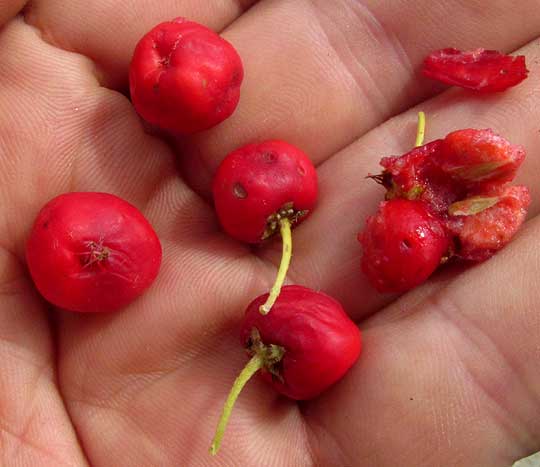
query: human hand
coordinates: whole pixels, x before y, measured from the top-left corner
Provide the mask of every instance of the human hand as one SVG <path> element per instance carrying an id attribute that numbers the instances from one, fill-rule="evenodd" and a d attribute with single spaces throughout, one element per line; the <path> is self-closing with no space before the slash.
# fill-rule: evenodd
<path id="1" fill-rule="evenodd" d="M 540 326 L 538 277 L 539 189 L 534 176 L 540 172 L 539 98 L 540 16 L 538 2 L 525 0 L 510 8 L 507 1 L 384 2 L 263 0 L 251 8 L 252 0 L 207 1 L 35 0 L 22 16 L 12 17 L 24 2 L 0 3 L 0 109 L 0 239 L 0 457 L 5 465 L 182 466 L 415 466 L 506 466 L 540 447 Z M 299 404 L 281 398 L 257 378 L 250 382 L 237 402 L 219 456 L 213 459 L 207 452 L 227 391 L 246 360 L 237 333 L 245 305 L 271 286 L 280 252 L 278 241 L 253 250 L 222 234 L 209 201 L 211 177 L 223 156 L 248 141 L 280 137 L 302 148 L 319 167 L 320 201 L 312 216 L 296 229 L 290 281 L 327 292 L 339 300 L 364 331 L 364 355 L 343 380 L 317 400 Z M 531 187 L 530 219 L 516 240 L 491 260 L 468 270 L 448 269 L 400 299 L 377 294 L 362 275 L 357 234 L 382 197 L 382 190 L 363 176 L 378 169 L 379 156 L 404 153 L 413 145 L 418 108 L 428 115 L 428 141 L 460 128 L 491 128 L 529 151 L 518 182 Z M 34 292 L 24 265 L 24 245 L 35 215 L 46 201 L 66 191 L 101 191 L 114 193 L 141 208 L 163 241 L 164 257 L 160 275 L 149 291 L 129 308 L 116 314 L 84 315 L 51 310 Z M 183 15 L 219 30 L 240 51 L 246 72 L 240 105 L 233 117 L 209 132 L 177 141 L 174 149 L 145 132 L 127 98 L 127 68 L 136 41 L 157 22 Z M 480 98 L 461 90 L 446 90 L 417 75 L 418 66 L 428 52 L 448 45 L 466 49 L 480 47 L 525 53 L 531 74 L 525 82 L 503 94 Z"/>

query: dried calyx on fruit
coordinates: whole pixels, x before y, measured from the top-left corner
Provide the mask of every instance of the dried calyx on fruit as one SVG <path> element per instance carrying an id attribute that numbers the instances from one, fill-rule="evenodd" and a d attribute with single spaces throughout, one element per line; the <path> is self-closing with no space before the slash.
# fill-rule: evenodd
<path id="1" fill-rule="evenodd" d="M 509 56 L 493 50 L 478 49 L 470 51 L 463 51 L 453 48 L 447 48 L 432 52 L 424 61 L 422 70 L 424 75 L 444 83 L 486 93 L 503 91 L 518 84 L 526 78 L 528 74 L 524 56 Z"/>
<path id="2" fill-rule="evenodd" d="M 524 221 L 530 197 L 526 186 L 509 186 L 526 155 L 523 147 L 510 144 L 507 140 L 488 129 L 464 129 L 450 133 L 444 138 L 422 145 L 421 138 L 417 138 L 418 147 L 401 156 L 384 157 L 380 162 L 385 171 L 373 178 L 386 188 L 386 202 L 382 203 L 377 214 L 367 220 L 366 228 L 358 237 L 364 248 L 362 267 L 373 285 L 381 292 L 403 292 L 425 281 L 438 265 L 453 257 L 479 262 L 490 257 L 509 242 Z M 419 134 L 423 133 L 423 118 L 419 122 Z"/>
<path id="3" fill-rule="evenodd" d="M 223 229 L 232 237 L 248 243 L 257 244 L 269 239 L 279 232 L 283 241 L 282 257 L 276 279 L 266 303 L 261 305 L 261 313 L 268 313 L 278 296 L 288 269 L 292 253 L 292 241 L 291 228 L 303 221 L 315 206 L 317 195 L 317 173 L 309 158 L 299 149 L 284 141 L 272 140 L 242 147 L 232 152 L 221 162 L 213 181 L 213 196 L 216 211 Z"/>

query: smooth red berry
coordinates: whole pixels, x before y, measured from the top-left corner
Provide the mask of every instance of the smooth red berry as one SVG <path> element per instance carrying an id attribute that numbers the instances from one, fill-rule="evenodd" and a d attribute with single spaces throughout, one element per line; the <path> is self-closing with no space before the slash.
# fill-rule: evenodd
<path id="1" fill-rule="evenodd" d="M 259 307 L 266 300 L 267 294 L 259 297 L 248 305 L 241 329 L 241 343 L 251 355 L 261 350 L 261 346 L 280 346 L 284 351 L 282 358 L 275 363 L 269 362 L 261 371 L 262 377 L 280 393 L 295 400 L 305 400 L 314 398 L 341 379 L 359 357 L 361 349 L 361 338 L 359 329 L 351 320 L 337 301 L 328 295 L 300 286 L 285 286 L 269 314 L 265 316 L 260 314 Z"/>
<path id="2" fill-rule="evenodd" d="M 509 56 L 493 50 L 478 49 L 470 51 L 461 51 L 452 47 L 432 52 L 425 60 L 423 66 L 423 74 L 428 77 L 444 83 L 482 92 L 494 92 L 503 91 L 510 87 L 517 85 L 527 77 L 528 71 L 526 67 L 524 56 Z"/>
<path id="3" fill-rule="evenodd" d="M 380 203 L 378 212 L 367 220 L 365 229 L 358 237 L 363 247 L 362 268 L 370 281 L 379 292 L 392 292 L 397 293 L 406 291 L 424 282 L 435 270 L 440 264 L 449 247 L 449 237 L 441 220 L 431 212 L 428 206 L 425 202 L 397 198 Z"/>
<path id="4" fill-rule="evenodd" d="M 132 101 L 138 113 L 148 122 L 165 130 L 179 134 L 190 134 L 211 128 L 229 117 L 234 111 L 239 101 L 240 89 L 244 74 L 241 59 L 231 44 L 210 29 L 200 24 L 181 18 L 159 24 L 143 37 L 137 45 L 131 62 L 129 76 Z"/>
<path id="5" fill-rule="evenodd" d="M 151 225 L 135 207 L 114 195 L 103 193 L 82 192 L 63 194 L 48 202 L 40 211 L 31 230 L 26 249 L 26 257 L 31 276 L 39 292 L 52 304 L 64 309 L 81 312 L 101 312 L 117 310 L 127 305 L 143 293 L 158 275 L 162 254 L 160 242 Z"/>
<path id="6" fill-rule="evenodd" d="M 245 146 L 229 154 L 221 163 L 216 173 L 213 183 L 213 193 L 215 208 L 223 229 L 234 238 L 249 243 L 258 243 L 279 231 L 279 218 L 288 217 L 292 224 L 300 223 L 315 206 L 317 195 L 317 173 L 309 158 L 299 149 L 283 141 L 273 140 Z"/>

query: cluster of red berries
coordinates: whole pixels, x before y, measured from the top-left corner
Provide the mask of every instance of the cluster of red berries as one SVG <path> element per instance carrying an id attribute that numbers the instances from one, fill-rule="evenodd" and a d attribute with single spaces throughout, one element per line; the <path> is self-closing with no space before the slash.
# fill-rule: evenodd
<path id="1" fill-rule="evenodd" d="M 530 200 L 528 189 L 523 186 L 509 186 L 525 156 L 524 148 L 513 145 L 490 130 L 465 129 L 453 132 L 443 138 L 415 148 L 402 156 L 386 157 L 380 161 L 384 171 L 374 178 L 386 188 L 386 201 L 382 202 L 376 215 L 368 218 L 365 230 L 359 235 L 364 251 L 362 262 L 363 270 L 376 288 L 382 292 L 404 292 L 422 283 L 443 263 L 453 258 L 474 261 L 484 261 L 509 242 L 524 220 Z"/>
<path id="2" fill-rule="evenodd" d="M 386 188 L 386 201 L 382 202 L 376 215 L 368 218 L 365 229 L 358 237 L 363 247 L 362 269 L 376 289 L 381 292 L 402 293 L 422 283 L 442 264 L 450 260 L 484 261 L 508 243 L 524 221 L 530 200 L 529 191 L 525 186 L 509 186 L 525 157 L 524 147 L 513 145 L 489 129 L 465 129 L 452 132 L 445 137 L 423 145 L 425 118 L 421 112 L 416 148 L 401 156 L 383 157 L 379 163 L 384 169 L 381 174 L 371 177 Z M 434 52 L 425 59 L 423 71 L 426 76 L 479 92 L 495 92 L 502 91 L 521 82 L 527 75 L 524 56 L 510 57 L 497 52 L 480 49 L 469 52 L 461 52 L 455 49 L 445 49 Z"/>
<path id="3" fill-rule="evenodd" d="M 224 231 L 237 240 L 259 244 L 279 233 L 283 241 L 283 257 L 271 292 L 256 298 L 247 308 L 241 327 L 241 344 L 252 358 L 237 379 L 226 402 L 210 452 L 216 454 L 234 403 L 246 381 L 258 371 L 280 393 L 297 400 L 314 398 L 341 378 L 357 360 L 361 350 L 360 332 L 335 299 L 302 286 L 283 286 L 292 252 L 291 229 L 309 216 L 317 199 L 317 172 L 304 152 L 286 142 L 273 140 L 245 146 L 227 155 L 219 167 L 213 182 L 214 206 Z M 365 232 L 360 237 L 364 247 L 363 268 L 379 290 L 401 292 L 421 283 L 443 262 L 453 257 L 475 260 L 484 260 L 509 241 L 523 220 L 529 199 L 527 188 L 509 185 L 524 157 L 524 151 L 488 130 L 461 130 L 398 157 L 388 157 L 380 161 L 385 171 L 375 178 L 387 189 L 386 201 L 382 203 L 377 214 L 368 220 Z M 27 247 L 27 263 L 37 287 L 44 297 L 58 307 L 81 312 L 112 311 L 126 306 L 145 291 L 158 275 L 162 253 L 160 241 L 149 223 L 135 207 L 113 195 L 100 193 L 70 193 L 59 196 L 47 204 L 37 216 Z M 131 99 L 137 111 L 148 123 L 181 136 L 209 129 L 229 117 L 237 106 L 244 74 L 241 59 L 231 44 L 204 26 L 181 18 L 157 25 L 137 44 L 130 67 Z M 425 73 L 444 81 L 486 91 L 497 91 L 523 80 L 524 61 L 488 51 L 464 53 L 445 48 L 426 60 Z"/>

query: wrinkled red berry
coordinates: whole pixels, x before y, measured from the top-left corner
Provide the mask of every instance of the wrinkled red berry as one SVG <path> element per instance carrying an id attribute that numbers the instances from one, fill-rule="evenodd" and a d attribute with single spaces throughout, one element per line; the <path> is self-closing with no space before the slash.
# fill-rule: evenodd
<path id="1" fill-rule="evenodd" d="M 277 345 L 284 350 L 283 357 L 275 363 L 271 362 L 261 370 L 262 377 L 273 386 L 276 391 L 296 400 L 305 400 L 314 398 L 341 379 L 358 358 L 361 350 L 361 339 L 359 329 L 350 319 L 336 300 L 325 294 L 300 286 L 285 286 L 271 312 L 265 316 L 259 314 L 259 307 L 266 299 L 266 295 L 258 297 L 248 306 L 241 329 L 241 342 L 250 354 L 261 351 L 261 346 Z"/>
<path id="2" fill-rule="evenodd" d="M 494 185 L 491 190 L 480 196 L 475 196 L 451 205 L 449 210 L 450 214 L 447 223 L 449 230 L 458 239 L 454 255 L 463 259 L 475 261 L 482 261 L 489 258 L 497 251 L 509 243 L 524 221 L 530 201 L 529 190 L 523 186 L 498 187 Z"/>
<path id="3" fill-rule="evenodd" d="M 476 91 L 489 92 L 503 91 L 508 88 L 516 85 L 525 79 L 528 73 L 524 56 L 508 56 L 492 50 L 479 49 L 463 52 L 452 47 L 432 52 L 425 60 L 423 66 L 423 74 L 428 77 L 442 82 L 446 84 L 458 86 Z"/>
<path id="4" fill-rule="evenodd" d="M 314 398 L 341 379 L 358 358 L 361 350 L 361 338 L 359 330 L 346 314 L 339 303 L 328 295 L 300 286 L 285 286 L 269 315 L 261 315 L 260 306 L 268 300 L 268 294 L 260 296 L 251 302 L 247 308 L 241 328 L 241 342 L 251 358 L 235 381 L 224 406 L 210 449 L 211 454 L 216 455 L 219 450 L 224 433 L 236 399 L 244 386 L 255 373 L 259 373 L 279 393 L 296 400 L 306 400 Z"/>
<path id="5" fill-rule="evenodd" d="M 82 312 L 101 312 L 117 310 L 132 302 L 148 288 L 157 276 L 161 261 L 162 252 L 159 240 L 150 224 L 134 206 L 110 193 L 65 193 L 48 202 L 38 214 L 27 242 L 26 257 L 31 276 L 39 292 L 52 304 L 68 310 Z"/>
<path id="6" fill-rule="evenodd" d="M 301 222 L 314 207 L 317 196 L 317 176 L 315 168 L 307 156 L 299 149 L 285 142 L 274 140 L 245 146 L 229 154 L 222 162 L 218 169 L 213 182 L 213 195 L 216 210 L 223 229 L 230 235 L 239 240 L 251 243 L 258 243 L 279 231 L 279 218 L 288 217 L 293 224 Z"/>
<path id="7" fill-rule="evenodd" d="M 137 111 L 146 121 L 163 129 L 180 134 L 190 134 L 211 128 L 226 119 L 234 112 L 239 100 L 240 88 L 243 78 L 243 67 L 240 57 L 231 44 L 207 27 L 181 18 L 159 24 L 143 37 L 137 45 L 131 62 L 129 75 L 132 101 Z"/>
<path id="8" fill-rule="evenodd" d="M 441 220 L 429 210 L 428 205 L 424 202 L 397 198 L 386 202 L 382 202 L 376 215 L 368 218 L 365 229 L 358 238 L 363 247 L 362 268 L 370 281 L 378 291 L 399 293 L 410 289 L 425 281 L 435 270 L 441 262 L 449 247 L 449 238 Z"/>

